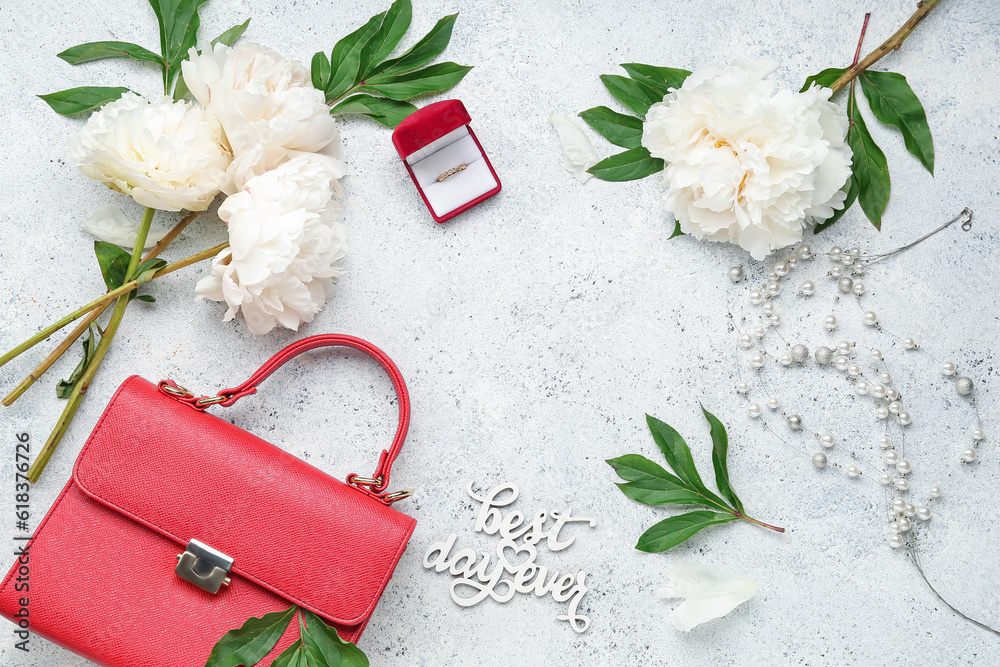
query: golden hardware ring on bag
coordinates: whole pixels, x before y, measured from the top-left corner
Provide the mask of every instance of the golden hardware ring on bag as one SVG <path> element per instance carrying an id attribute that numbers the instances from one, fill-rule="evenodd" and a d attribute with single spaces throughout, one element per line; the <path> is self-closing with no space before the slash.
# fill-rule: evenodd
<path id="1" fill-rule="evenodd" d="M 440 182 L 459 172 L 465 170 L 468 164 L 462 163 L 458 165 L 447 170 L 441 174 L 437 177 L 437 181 Z"/>
<path id="2" fill-rule="evenodd" d="M 195 401 L 195 404 L 199 406 L 207 406 L 216 404 L 228 400 L 228 396 L 217 396 L 213 397 L 206 397 L 200 398 Z"/>
<path id="3" fill-rule="evenodd" d="M 410 497 L 414 493 L 414 489 L 408 489 L 400 491 L 391 493 L 384 495 L 383 499 L 391 503 Z"/>
<path id="4" fill-rule="evenodd" d="M 161 390 L 171 395 L 180 397 L 193 396 L 193 394 L 187 389 L 179 385 L 177 385 L 176 389 L 168 384 L 164 383 L 161 386 Z"/>
<path id="5" fill-rule="evenodd" d="M 382 484 L 382 478 L 380 477 L 375 479 L 362 477 L 355 475 L 350 475 L 347 480 L 349 484 L 369 486 L 378 486 Z"/>

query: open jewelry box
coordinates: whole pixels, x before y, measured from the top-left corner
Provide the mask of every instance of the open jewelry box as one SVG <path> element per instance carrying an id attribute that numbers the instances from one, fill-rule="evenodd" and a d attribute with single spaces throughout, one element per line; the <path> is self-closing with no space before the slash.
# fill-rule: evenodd
<path id="1" fill-rule="evenodd" d="M 500 192 L 501 186 L 499 179 L 470 125 L 471 118 L 462 102 L 458 100 L 445 100 L 427 106 L 413 113 L 401 122 L 392 134 L 393 143 L 434 220 L 440 224 Z"/>

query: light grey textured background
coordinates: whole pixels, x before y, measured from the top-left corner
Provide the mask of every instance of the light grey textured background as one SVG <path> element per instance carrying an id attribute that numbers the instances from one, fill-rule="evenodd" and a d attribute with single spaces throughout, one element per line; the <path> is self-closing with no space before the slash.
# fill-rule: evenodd
<path id="1" fill-rule="evenodd" d="M 785 64 L 775 78 L 795 88 L 808 73 L 850 62 L 865 9 L 874 10 L 866 45 L 872 49 L 908 17 L 915 2 L 673 0 L 662 2 L 417 0 L 409 44 L 446 13 L 462 11 L 446 58 L 477 66 L 451 95 L 463 100 L 505 186 L 501 195 L 446 225 L 433 224 L 392 148 L 388 130 L 363 119 L 342 123 L 349 174 L 343 181 L 351 248 L 333 302 L 304 330 L 252 337 L 240 323 L 221 324 L 223 305 L 194 302 L 192 288 L 208 265 L 187 269 L 154 284 L 155 306 L 134 303 L 93 388 L 32 498 L 36 524 L 70 474 L 72 462 L 115 388 L 128 375 L 165 376 L 206 394 L 243 379 L 276 350 L 304 335 L 339 331 L 367 338 L 391 353 L 408 381 L 414 405 L 411 436 L 394 470 L 395 483 L 418 491 L 401 509 L 419 519 L 414 537 L 360 645 L 377 665 L 615 664 L 984 665 L 1000 663 L 1000 641 L 944 609 L 901 554 L 886 547 L 883 491 L 869 482 L 822 470 L 751 423 L 734 388 L 739 352 L 725 322 L 728 302 L 741 317 L 749 284 L 730 285 L 725 270 L 740 262 L 760 280 L 763 270 L 735 248 L 671 240 L 659 180 L 579 185 L 564 169 L 548 113 L 570 116 L 597 104 L 615 105 L 597 77 L 631 61 L 686 67 L 770 55 Z M 815 244 L 886 250 L 910 241 L 968 206 L 977 212 L 972 232 L 951 231 L 872 272 L 866 302 L 892 332 L 916 336 L 935 356 L 953 359 L 974 378 L 987 433 L 978 466 L 957 464 L 974 418 L 930 360 L 862 330 L 854 304 L 833 302 L 827 281 L 811 303 L 782 295 L 783 334 L 814 347 L 831 339 L 818 324 L 832 306 L 844 323 L 836 335 L 883 348 L 914 417 L 905 448 L 917 500 L 936 482 L 946 490 L 921 541 L 925 569 L 942 593 L 972 616 L 1000 626 L 996 489 L 1000 483 L 997 253 L 999 22 L 992 2 L 946 0 L 899 51 L 879 65 L 905 74 L 924 103 L 935 139 L 937 170 L 933 178 L 904 149 L 900 136 L 868 120 L 893 169 L 893 195 L 879 235 L 856 208 Z M 0 7 L 1 162 L 0 167 L 0 346 L 6 349 L 104 289 L 80 221 L 101 203 L 116 202 L 138 217 L 138 206 L 84 178 L 66 159 L 66 135 L 82 121 L 59 118 L 33 95 L 83 84 L 124 85 L 155 95 L 159 75 L 131 62 L 105 62 L 72 68 L 54 55 L 77 42 L 116 38 L 156 47 L 154 15 L 141 1 L 43 2 Z M 564 605 L 531 597 L 461 609 L 448 599 L 449 577 L 420 567 L 428 545 L 456 530 L 460 544 L 490 549 L 494 541 L 472 533 L 474 514 L 463 489 L 470 479 L 486 486 L 509 480 L 521 485 L 523 511 L 566 506 L 598 520 L 597 529 L 574 528 L 578 542 L 565 552 L 538 556 L 543 565 L 588 571 L 590 631 L 580 636 L 555 618 Z M 319 353 L 290 366 L 224 416 L 338 477 L 371 469 L 394 428 L 389 382 L 373 364 L 352 353 Z M 659 457 L 642 419 L 648 411 L 687 435 L 700 468 L 710 477 L 709 443 L 699 400 L 730 426 L 733 481 L 752 514 L 789 528 L 783 536 L 742 524 L 709 529 L 667 554 L 647 555 L 631 549 L 642 530 L 673 511 L 639 506 L 617 492 L 606 458 L 632 452 Z M 211 36 L 251 15 L 247 36 L 305 61 L 384 7 L 384 2 L 211 0 L 203 11 L 203 35 Z M 769 367 L 764 377 L 810 427 L 835 433 L 842 444 L 830 458 L 846 462 L 845 447 L 875 461 L 880 426 L 869 405 L 827 372 Z M 668 566 L 679 558 L 710 561 L 756 580 L 759 594 L 725 618 L 680 635 L 668 621 L 671 605 L 654 596 Z M 7 452 L 18 429 L 29 429 L 38 448 L 62 409 L 51 386 L 77 363 L 68 357 L 14 407 L 0 411 L 0 437 Z M 13 667 L 77 667 L 85 661 L 36 638 L 29 657 L 12 649 L 11 625 L 0 626 L 0 664 Z M 225 231 L 213 212 L 203 216 L 168 254 L 175 259 L 220 242 Z M 12 454 L 0 455 L 0 545 L 12 536 Z M 44 356 L 44 344 L 2 369 L 0 389 L 5 393 Z M 804 435 L 791 443 L 812 453 L 816 445 Z M 824 266 L 798 270 L 818 280 Z M 593 137 L 602 156 L 614 148 Z"/>

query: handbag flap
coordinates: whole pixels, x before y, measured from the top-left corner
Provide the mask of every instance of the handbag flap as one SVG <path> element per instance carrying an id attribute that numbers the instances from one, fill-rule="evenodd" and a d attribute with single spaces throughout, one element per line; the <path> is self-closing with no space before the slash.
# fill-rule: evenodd
<path id="1" fill-rule="evenodd" d="M 87 496 L 177 542 L 182 549 L 192 537 L 235 559 L 231 571 L 339 625 L 358 625 L 370 615 L 402 554 L 415 525 L 415 520 L 339 481 L 290 454 L 221 419 L 163 395 L 156 386 L 134 375 L 122 384 L 102 416 L 74 466 L 74 481 Z M 173 568 L 174 563 L 150 563 L 150 567 Z"/>

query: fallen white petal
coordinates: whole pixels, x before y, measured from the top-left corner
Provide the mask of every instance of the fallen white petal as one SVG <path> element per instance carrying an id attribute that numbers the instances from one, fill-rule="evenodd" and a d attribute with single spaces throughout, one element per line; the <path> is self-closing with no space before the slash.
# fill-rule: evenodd
<path id="1" fill-rule="evenodd" d="M 586 182 L 593 176 L 586 171 L 599 161 L 597 153 L 589 139 L 580 127 L 566 118 L 550 114 L 549 119 L 553 126 L 557 130 L 566 160 L 566 168 L 582 183 Z"/>
<path id="2" fill-rule="evenodd" d="M 97 208 L 81 225 L 82 229 L 100 240 L 131 249 L 134 245 L 138 232 L 138 223 L 129 220 L 125 213 L 116 206 L 112 205 L 106 205 Z M 157 243 L 169 230 L 162 228 L 155 228 L 151 227 L 148 232 L 144 247 L 148 249 Z"/>
<path id="3" fill-rule="evenodd" d="M 756 591 L 756 584 L 751 580 L 710 564 L 691 561 L 679 561 L 673 565 L 667 573 L 667 585 L 658 591 L 660 598 L 685 598 L 685 600 L 673 610 L 672 619 L 676 628 L 686 632 L 702 623 L 723 616 L 753 596 Z"/>

